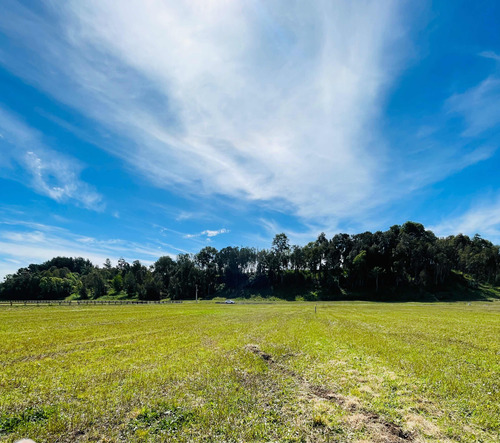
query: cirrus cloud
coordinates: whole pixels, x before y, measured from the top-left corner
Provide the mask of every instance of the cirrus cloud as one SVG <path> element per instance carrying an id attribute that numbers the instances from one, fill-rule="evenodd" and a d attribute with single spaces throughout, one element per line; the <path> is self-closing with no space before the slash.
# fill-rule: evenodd
<path id="1" fill-rule="evenodd" d="M 0 158 L 0 174 L 27 185 L 39 194 L 47 196 L 58 202 L 71 202 L 86 208 L 99 211 L 104 208 L 103 197 L 89 184 L 81 180 L 79 176 L 82 167 L 76 160 L 49 148 L 42 142 L 40 134 L 29 127 L 16 116 L 0 107 L 0 130 L 5 134 L 0 140 L 2 151 Z"/>
<path id="2" fill-rule="evenodd" d="M 0 59 L 10 69 L 101 124 L 103 128 L 126 139 L 100 144 L 103 148 L 124 159 L 137 171 L 159 186 L 196 194 L 222 195 L 269 204 L 303 218 L 333 218 L 356 214 L 376 205 L 381 197 L 376 186 L 388 170 L 389 161 L 383 141 L 379 139 L 376 123 L 386 90 L 401 66 L 406 46 L 401 2 L 389 1 L 291 3 L 283 0 L 270 5 L 266 2 L 195 1 L 191 2 L 129 1 L 117 8 L 115 2 L 105 1 L 71 1 L 57 5 L 57 11 L 48 3 L 44 18 L 19 4 L 11 4 L 0 24 L 4 31 L 29 53 L 37 68 L 3 54 Z M 33 40 L 34 31 L 43 38 Z"/>

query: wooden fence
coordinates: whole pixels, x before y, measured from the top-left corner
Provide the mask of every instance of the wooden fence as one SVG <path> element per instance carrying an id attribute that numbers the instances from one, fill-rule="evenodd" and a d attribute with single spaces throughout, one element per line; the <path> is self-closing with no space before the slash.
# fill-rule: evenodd
<path id="1" fill-rule="evenodd" d="M 11 305 L 9 306 L 18 305 L 66 305 L 119 305 L 142 304 L 159 304 L 182 303 L 182 300 L 156 301 L 130 300 L 73 300 L 69 301 L 63 300 L 0 300 L 0 305 Z"/>

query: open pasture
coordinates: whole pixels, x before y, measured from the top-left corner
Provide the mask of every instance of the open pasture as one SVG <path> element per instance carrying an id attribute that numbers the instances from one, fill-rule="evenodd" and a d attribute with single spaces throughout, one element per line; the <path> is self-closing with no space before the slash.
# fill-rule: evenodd
<path id="1" fill-rule="evenodd" d="M 0 306 L 0 441 L 11 442 L 21 437 L 31 437 L 38 442 L 133 441 L 267 441 L 491 442 L 498 441 L 500 430 L 500 303 L 400 304 L 341 302 L 315 304 L 297 303 L 246 305 L 193 304 L 126 306 Z"/>

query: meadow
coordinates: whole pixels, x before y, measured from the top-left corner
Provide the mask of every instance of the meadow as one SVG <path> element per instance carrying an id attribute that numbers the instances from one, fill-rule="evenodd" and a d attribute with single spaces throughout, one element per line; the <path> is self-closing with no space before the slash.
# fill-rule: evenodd
<path id="1" fill-rule="evenodd" d="M 27 436 L 39 442 L 193 441 L 236 442 L 262 441 L 415 442 L 499 442 L 500 426 L 500 301 L 465 303 L 364 303 L 360 302 L 244 304 L 226 305 L 205 302 L 167 305 L 111 306 L 0 306 L 0 441 L 8 443 Z"/>

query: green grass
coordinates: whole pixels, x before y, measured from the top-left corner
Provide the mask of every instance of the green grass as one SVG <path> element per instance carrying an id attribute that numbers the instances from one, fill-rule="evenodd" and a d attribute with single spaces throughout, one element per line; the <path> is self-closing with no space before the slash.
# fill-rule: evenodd
<path id="1" fill-rule="evenodd" d="M 401 304 L 338 302 L 334 303 L 280 303 L 261 305 L 219 305 L 214 303 L 130 306 L 0 306 L 0 441 L 12 442 L 24 436 L 40 442 L 105 441 L 384 441 L 424 441 L 497 442 L 500 431 L 500 302 Z"/>

